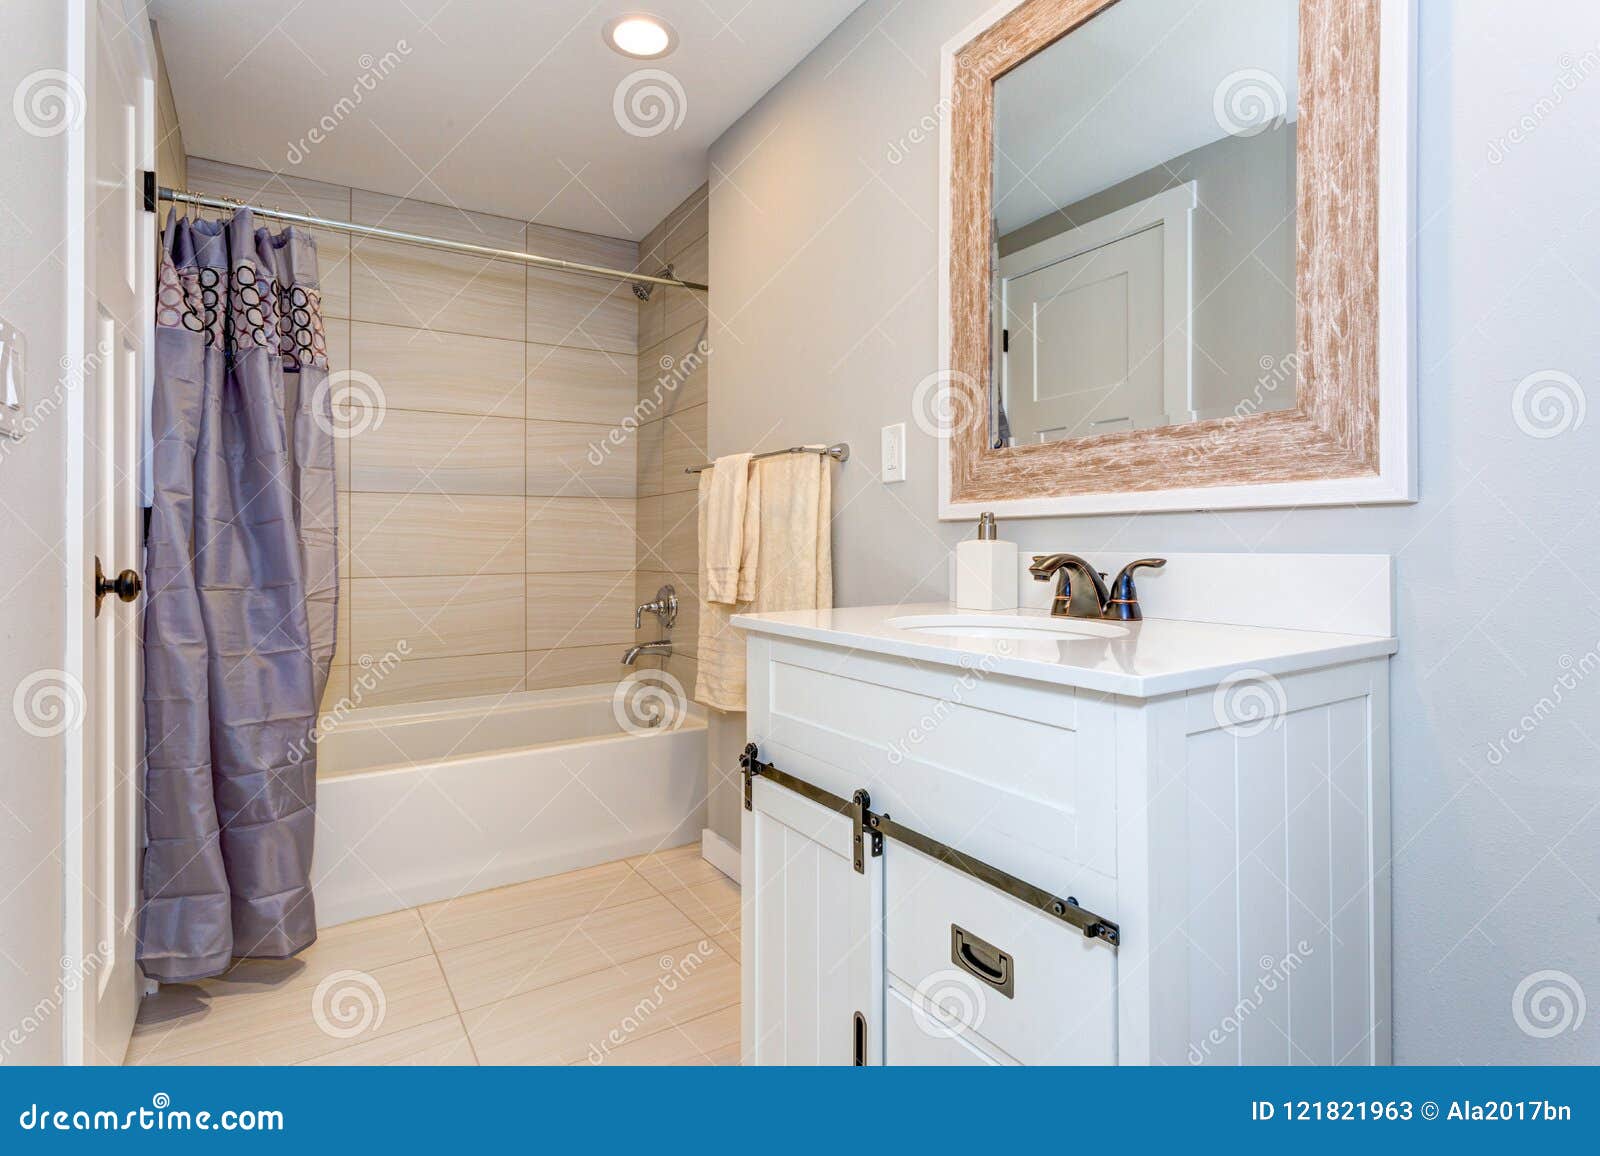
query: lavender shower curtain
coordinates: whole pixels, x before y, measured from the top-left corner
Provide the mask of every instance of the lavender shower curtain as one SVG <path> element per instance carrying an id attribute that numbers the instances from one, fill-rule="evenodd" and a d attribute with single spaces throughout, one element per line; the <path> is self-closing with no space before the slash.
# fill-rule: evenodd
<path id="1" fill-rule="evenodd" d="M 160 261 L 153 398 L 154 492 L 146 559 L 148 598 L 145 623 L 146 831 L 138 957 L 148 977 L 170 983 L 222 973 L 235 956 L 286 958 L 311 944 L 316 934 L 310 875 L 315 801 L 314 721 L 332 659 L 338 591 L 333 425 L 314 238 L 297 228 L 271 234 L 242 209 L 228 222 L 169 219 Z"/>

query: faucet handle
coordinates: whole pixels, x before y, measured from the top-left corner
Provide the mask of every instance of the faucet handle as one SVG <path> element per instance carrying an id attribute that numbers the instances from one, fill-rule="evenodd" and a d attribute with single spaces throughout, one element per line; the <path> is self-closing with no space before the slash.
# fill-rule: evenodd
<path id="1" fill-rule="evenodd" d="M 1133 577 L 1135 571 L 1140 568 L 1163 568 L 1166 564 L 1166 558 L 1147 558 L 1131 562 L 1124 567 L 1111 584 L 1111 595 L 1106 608 L 1106 617 L 1123 620 L 1135 621 L 1143 618 Z"/>

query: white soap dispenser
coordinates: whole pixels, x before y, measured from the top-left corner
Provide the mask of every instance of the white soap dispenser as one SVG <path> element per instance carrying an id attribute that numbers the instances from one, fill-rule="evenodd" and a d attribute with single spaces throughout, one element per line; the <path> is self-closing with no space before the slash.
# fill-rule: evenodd
<path id="1" fill-rule="evenodd" d="M 985 512 L 980 516 L 977 537 L 958 544 L 956 550 L 955 604 L 958 609 L 975 610 L 1009 610 L 1018 608 L 1018 549 L 1017 544 L 999 540 L 997 524 L 993 513 Z"/>

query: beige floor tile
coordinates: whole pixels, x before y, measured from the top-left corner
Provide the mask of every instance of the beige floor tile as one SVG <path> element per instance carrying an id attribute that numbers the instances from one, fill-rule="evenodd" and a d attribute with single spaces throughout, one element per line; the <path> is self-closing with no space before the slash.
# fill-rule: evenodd
<path id="1" fill-rule="evenodd" d="M 664 892 L 702 883 L 726 880 L 726 876 L 702 857 L 700 843 L 692 843 L 683 846 L 655 852 L 627 860 L 628 864 L 654 886 Z"/>
<path id="2" fill-rule="evenodd" d="M 711 941 L 703 940 L 528 993 L 463 1015 L 479 1061 L 485 1064 L 567 1064 L 690 1021 L 739 1002 L 739 966 Z"/>
<path id="3" fill-rule="evenodd" d="M 459 1016 L 451 1016 L 386 1036 L 373 1039 L 309 1060 L 301 1061 L 302 1065 L 335 1066 L 475 1066 L 477 1062 Z"/>
<path id="4" fill-rule="evenodd" d="M 328 975 L 341 970 L 357 969 L 367 971 L 429 955 L 434 951 L 416 910 L 405 910 L 320 929 L 317 941 L 293 960 L 236 960 L 227 973 L 205 983 L 216 994 L 285 990 L 316 985 Z"/>
<path id="5" fill-rule="evenodd" d="M 737 1065 L 740 1061 L 741 1008 L 736 1004 L 683 1024 L 627 1042 L 611 1050 L 598 1050 L 579 1060 L 578 1064 L 617 1066 L 715 1066 Z"/>
<path id="6" fill-rule="evenodd" d="M 131 1064 L 293 1064 L 449 1016 L 456 1011 L 436 958 L 431 955 L 364 972 L 354 969 L 341 977 L 338 971 L 326 977 L 328 988 L 294 984 L 248 992 L 231 990 L 215 981 L 163 986 L 159 994 L 146 1000 L 126 1061 Z M 340 1034 L 360 1021 L 369 1025 L 356 1036 Z"/>
<path id="7" fill-rule="evenodd" d="M 424 906 L 419 911 L 437 950 L 441 951 L 569 919 L 653 896 L 655 892 L 624 863 L 616 862 L 482 892 Z"/>
<path id="8" fill-rule="evenodd" d="M 465 1011 L 664 951 L 697 938 L 701 930 L 666 899 L 656 897 L 605 909 L 577 918 L 441 952 L 439 957 L 458 1007 Z"/>
<path id="9" fill-rule="evenodd" d="M 741 959 L 742 943 L 739 933 L 731 933 L 715 936 L 713 940 L 737 961 Z"/>
<path id="10" fill-rule="evenodd" d="M 739 886 L 719 873 L 719 878 L 666 892 L 667 897 L 709 935 L 739 935 L 741 895 Z"/>

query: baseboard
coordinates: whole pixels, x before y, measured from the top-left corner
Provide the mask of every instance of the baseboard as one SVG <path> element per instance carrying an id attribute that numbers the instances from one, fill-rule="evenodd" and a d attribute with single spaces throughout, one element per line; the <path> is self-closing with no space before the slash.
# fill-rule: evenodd
<path id="1" fill-rule="evenodd" d="M 702 830 L 702 855 L 704 859 L 736 883 L 740 883 L 740 865 L 741 857 L 739 848 L 717 833 L 708 828 Z"/>

